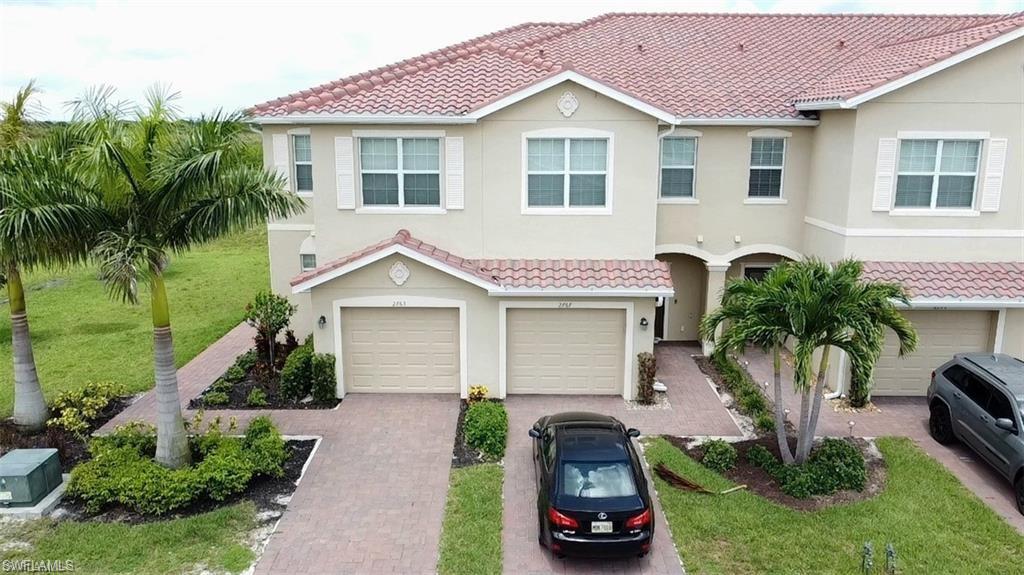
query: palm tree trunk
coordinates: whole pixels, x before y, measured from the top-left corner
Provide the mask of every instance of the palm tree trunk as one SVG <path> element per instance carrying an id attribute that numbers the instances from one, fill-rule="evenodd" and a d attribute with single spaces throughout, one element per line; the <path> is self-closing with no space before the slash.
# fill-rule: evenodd
<path id="1" fill-rule="evenodd" d="M 809 454 L 814 438 L 822 401 L 825 382 L 829 365 L 830 346 L 826 345 L 823 349 L 818 372 L 817 379 L 814 391 L 813 405 L 811 409 L 810 418 L 806 432 L 807 437 L 803 447 L 804 450 L 797 455 L 798 459 L 806 460 Z"/>
<path id="2" fill-rule="evenodd" d="M 781 457 L 785 464 L 791 464 L 794 459 L 788 443 L 785 421 L 783 393 L 781 371 L 781 344 L 776 343 L 773 349 L 773 376 L 775 405 L 774 409 L 776 433 Z"/>
<path id="3" fill-rule="evenodd" d="M 160 271 L 153 269 L 151 281 L 152 303 L 152 314 L 154 329 L 154 359 L 156 380 L 155 387 L 157 402 L 157 446 L 155 459 L 158 463 L 171 468 L 179 468 L 189 465 L 191 461 L 189 446 L 180 405 L 177 374 L 174 360 L 173 345 L 165 284 Z"/>
<path id="4" fill-rule="evenodd" d="M 809 426 L 810 400 L 811 388 L 808 384 L 806 387 L 808 377 L 806 373 L 803 377 L 803 383 L 801 393 L 801 404 L 798 428 L 797 437 L 797 445 L 795 461 L 796 464 L 801 464 L 805 462 L 805 458 L 800 456 L 804 451 L 805 443 L 807 442 L 806 433 Z"/>
<path id="5" fill-rule="evenodd" d="M 15 388 L 13 418 L 15 425 L 27 431 L 37 431 L 43 429 L 49 417 L 49 413 L 38 377 L 32 347 L 23 286 L 18 269 L 10 265 L 7 269 L 7 287 L 10 307 Z"/>

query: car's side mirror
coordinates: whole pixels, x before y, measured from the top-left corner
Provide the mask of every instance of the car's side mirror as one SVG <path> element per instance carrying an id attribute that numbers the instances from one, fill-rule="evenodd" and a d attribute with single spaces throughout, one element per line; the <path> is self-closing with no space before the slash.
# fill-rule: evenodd
<path id="1" fill-rule="evenodd" d="M 630 437 L 635 438 L 640 436 L 641 435 L 640 431 L 634 428 L 629 428 L 626 433 Z"/>
<path id="2" fill-rule="evenodd" d="M 995 420 L 995 426 L 1003 430 L 1012 432 L 1015 431 L 1015 426 L 1012 420 L 1007 418 L 999 418 Z"/>
<path id="3" fill-rule="evenodd" d="M 535 428 L 531 428 L 528 433 L 529 433 L 529 436 L 535 439 L 540 439 L 541 435 L 540 431 L 539 430 Z"/>

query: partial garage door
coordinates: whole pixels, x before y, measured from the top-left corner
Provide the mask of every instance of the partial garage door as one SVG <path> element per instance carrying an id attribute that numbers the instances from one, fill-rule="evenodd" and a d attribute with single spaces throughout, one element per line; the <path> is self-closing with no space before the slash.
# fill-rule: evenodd
<path id="1" fill-rule="evenodd" d="M 459 325 L 457 308 L 342 308 L 341 315 L 343 374 L 346 392 L 441 393 L 458 393 L 460 389 Z"/>
<path id="2" fill-rule="evenodd" d="M 536 394 L 623 394 L 625 310 L 587 309 L 541 309 L 519 308 L 507 310 L 507 393 Z"/>
<path id="3" fill-rule="evenodd" d="M 929 384 L 931 371 L 951 358 L 955 353 L 991 351 L 990 342 L 990 331 L 993 312 L 985 311 L 913 311 L 904 313 L 918 331 L 919 341 L 917 350 L 905 358 L 897 358 L 898 341 L 893 333 L 888 333 L 883 351 L 874 371 L 873 395 L 921 396 L 925 394 Z"/>

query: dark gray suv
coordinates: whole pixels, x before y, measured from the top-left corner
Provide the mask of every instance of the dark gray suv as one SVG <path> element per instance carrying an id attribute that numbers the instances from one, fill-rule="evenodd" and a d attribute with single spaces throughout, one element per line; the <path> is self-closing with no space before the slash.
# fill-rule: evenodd
<path id="1" fill-rule="evenodd" d="M 940 443 L 947 444 L 958 439 L 975 451 L 1013 484 L 1018 510 L 1024 515 L 1024 361 L 1004 354 L 959 354 L 933 372 L 927 394 L 930 410 L 929 426 L 932 437 Z"/>

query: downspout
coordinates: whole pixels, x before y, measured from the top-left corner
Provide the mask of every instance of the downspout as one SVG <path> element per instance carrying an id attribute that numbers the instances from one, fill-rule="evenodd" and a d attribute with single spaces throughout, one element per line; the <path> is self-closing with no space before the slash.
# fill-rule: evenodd
<path id="1" fill-rule="evenodd" d="M 839 350 L 840 356 L 837 368 L 837 382 L 836 389 L 833 393 L 824 394 L 822 398 L 830 400 L 839 398 L 842 396 L 845 382 L 846 372 L 847 355 L 845 351 Z"/>

